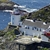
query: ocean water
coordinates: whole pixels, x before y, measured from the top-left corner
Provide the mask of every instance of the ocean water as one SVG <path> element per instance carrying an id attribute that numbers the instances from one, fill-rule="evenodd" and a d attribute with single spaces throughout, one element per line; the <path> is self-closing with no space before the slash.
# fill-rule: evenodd
<path id="1" fill-rule="evenodd" d="M 11 0 L 14 2 L 20 5 L 26 5 L 27 8 L 30 8 L 39 9 L 45 6 L 50 4 L 50 0 Z M 3 30 L 5 28 L 7 28 L 5 27 L 9 24 L 7 23 L 10 22 L 11 17 L 10 19 L 11 15 L 10 13 L 5 13 L 7 12 L 0 11 L 0 30 Z"/>
<path id="2" fill-rule="evenodd" d="M 50 4 L 50 0 L 12 0 L 12 1 L 21 5 L 26 5 L 26 7 L 33 8 L 37 8 L 38 9 Z"/>
<path id="3" fill-rule="evenodd" d="M 0 12 L 0 30 L 3 30 L 5 27 L 6 29 L 6 26 L 8 25 L 8 21 L 9 23 L 11 18 L 9 17 L 11 16 L 10 13 L 5 12 L 1 11 Z"/>

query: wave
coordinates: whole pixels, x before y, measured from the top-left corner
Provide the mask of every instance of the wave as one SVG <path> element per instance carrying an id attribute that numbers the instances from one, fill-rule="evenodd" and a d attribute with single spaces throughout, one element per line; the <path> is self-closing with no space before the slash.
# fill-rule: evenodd
<path id="1" fill-rule="evenodd" d="M 14 12 L 11 10 L 3 10 L 3 12 Z"/>

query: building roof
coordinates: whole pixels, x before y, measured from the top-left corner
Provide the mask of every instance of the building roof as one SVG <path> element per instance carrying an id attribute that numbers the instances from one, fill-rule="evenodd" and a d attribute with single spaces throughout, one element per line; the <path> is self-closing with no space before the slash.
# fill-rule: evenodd
<path id="1" fill-rule="evenodd" d="M 28 26 L 37 27 L 41 28 L 46 29 L 50 26 L 50 23 L 48 23 L 46 24 L 45 22 L 41 21 L 35 21 L 35 22 L 32 20 L 24 20 L 23 24 Z"/>

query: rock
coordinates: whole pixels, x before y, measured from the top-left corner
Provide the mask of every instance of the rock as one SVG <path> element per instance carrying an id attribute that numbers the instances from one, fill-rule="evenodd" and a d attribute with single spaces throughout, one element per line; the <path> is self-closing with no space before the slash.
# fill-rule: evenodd
<path id="1" fill-rule="evenodd" d="M 3 2 L 5 3 L 1 2 L 0 3 L 0 10 L 11 10 L 15 7 L 12 6 L 17 5 L 19 5 L 11 1 L 9 2 Z"/>

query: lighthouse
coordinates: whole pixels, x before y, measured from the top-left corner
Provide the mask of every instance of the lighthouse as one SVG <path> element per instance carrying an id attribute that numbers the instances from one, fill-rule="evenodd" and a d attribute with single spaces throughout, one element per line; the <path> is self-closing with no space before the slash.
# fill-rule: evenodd
<path id="1" fill-rule="evenodd" d="M 11 25 L 16 26 L 20 25 L 21 23 L 20 19 L 21 21 L 21 17 L 22 17 L 27 14 L 27 12 L 19 9 L 18 8 L 14 10 L 13 11 L 11 14 Z"/>
<path id="2" fill-rule="evenodd" d="M 14 11 L 11 13 L 11 25 L 18 26 L 20 21 L 21 15 L 21 14 L 18 9 Z"/>

